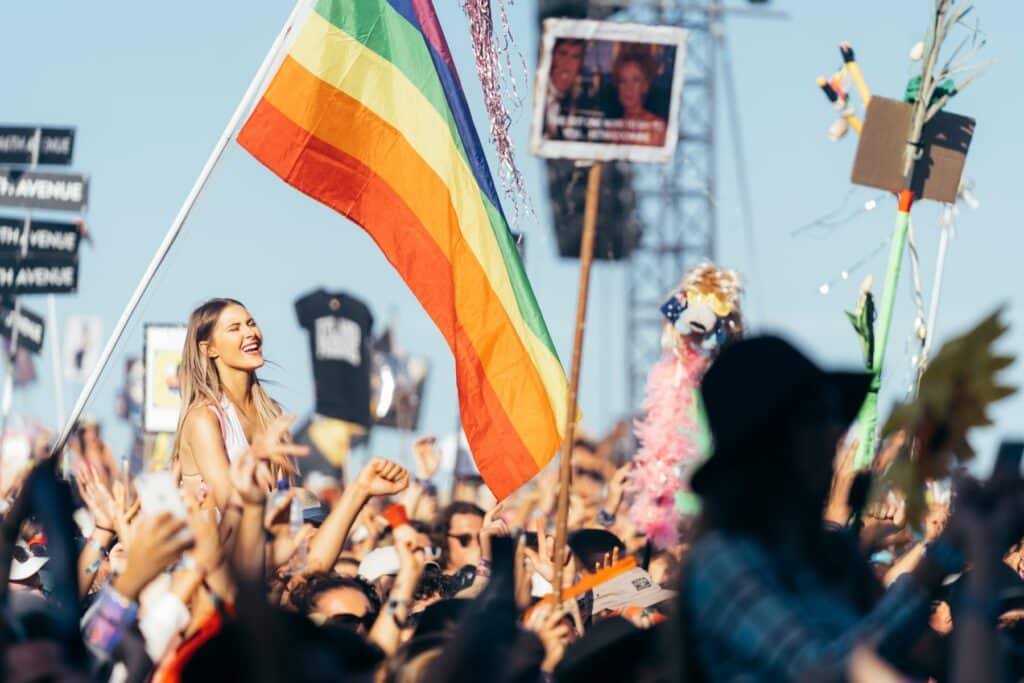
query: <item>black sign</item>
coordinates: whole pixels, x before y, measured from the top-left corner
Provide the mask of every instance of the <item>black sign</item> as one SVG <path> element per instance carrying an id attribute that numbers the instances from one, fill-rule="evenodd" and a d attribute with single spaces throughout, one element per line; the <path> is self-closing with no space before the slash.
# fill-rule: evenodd
<path id="1" fill-rule="evenodd" d="M 35 161 L 39 164 L 70 165 L 72 158 L 75 130 L 71 128 L 5 127 L 0 127 L 0 164 L 31 164 L 38 139 L 38 157 Z"/>
<path id="2" fill-rule="evenodd" d="M 42 317 L 22 307 L 21 307 L 16 318 L 14 308 L 0 307 L 0 335 L 10 340 L 16 325 L 18 331 L 17 348 L 23 348 L 35 353 L 40 353 L 43 344 L 45 328 L 44 321 Z"/>
<path id="3" fill-rule="evenodd" d="M 38 257 L 19 259 L 13 256 L 1 256 L 0 261 L 0 293 L 7 294 L 56 293 L 73 293 L 77 288 L 78 270 L 77 261 L 64 258 L 58 260 Z"/>
<path id="4" fill-rule="evenodd" d="M 32 220 L 28 231 L 27 256 L 76 256 L 80 241 L 80 231 L 77 225 L 69 223 Z M 0 216 L 0 255 L 12 254 L 21 255 L 25 238 L 25 220 L 21 218 L 4 217 Z"/>
<path id="5" fill-rule="evenodd" d="M 78 174 L 63 174 L 18 170 L 10 168 L 0 168 L 0 205 L 39 209 L 63 210 L 79 212 L 86 206 L 88 199 L 88 181 L 85 176 Z"/>

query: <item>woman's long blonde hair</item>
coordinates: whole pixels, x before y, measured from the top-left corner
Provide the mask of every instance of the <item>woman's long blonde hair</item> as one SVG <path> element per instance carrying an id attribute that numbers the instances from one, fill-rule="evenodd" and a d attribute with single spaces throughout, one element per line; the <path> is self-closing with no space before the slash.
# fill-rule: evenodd
<path id="1" fill-rule="evenodd" d="M 215 298 L 204 303 L 193 311 L 190 316 L 178 376 L 182 406 L 179 418 L 172 459 L 176 461 L 179 456 L 182 429 L 186 416 L 194 406 L 209 405 L 220 414 L 223 389 L 215 362 L 200 350 L 200 342 L 209 342 L 217 322 L 224 309 L 231 305 L 244 306 L 240 301 L 227 298 Z M 282 411 L 265 391 L 254 373 L 252 377 L 251 391 L 260 429 L 265 429 Z"/>

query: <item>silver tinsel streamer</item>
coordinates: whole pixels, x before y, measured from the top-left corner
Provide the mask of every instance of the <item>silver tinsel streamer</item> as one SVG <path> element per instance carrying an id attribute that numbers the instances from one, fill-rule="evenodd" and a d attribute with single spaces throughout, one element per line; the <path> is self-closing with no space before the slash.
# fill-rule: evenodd
<path id="1" fill-rule="evenodd" d="M 532 212 L 523 176 L 516 164 L 510 133 L 511 117 L 502 97 L 502 91 L 508 92 L 514 111 L 522 107 L 522 98 L 513 67 L 513 54 L 518 54 L 524 78 L 526 74 L 525 60 L 514 48 L 514 42 L 506 8 L 514 0 L 497 0 L 502 24 L 500 37 L 495 37 L 491 0 L 463 0 L 462 8 L 469 20 L 476 64 L 490 121 L 490 138 L 495 148 L 499 166 L 499 177 L 506 195 L 511 200 L 513 208 L 512 223 L 517 224 L 521 210 L 532 216 Z"/>

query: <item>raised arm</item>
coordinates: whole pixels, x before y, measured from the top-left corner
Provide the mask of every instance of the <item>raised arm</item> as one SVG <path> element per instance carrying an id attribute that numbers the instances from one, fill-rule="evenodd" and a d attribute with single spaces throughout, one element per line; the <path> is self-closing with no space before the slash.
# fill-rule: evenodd
<path id="1" fill-rule="evenodd" d="M 359 512 L 371 497 L 396 495 L 409 485 L 409 474 L 405 469 L 393 462 L 375 457 L 360 471 L 353 483 L 346 488 L 341 497 L 309 544 L 305 576 L 326 572 L 332 569 L 343 548 L 344 543 Z"/>

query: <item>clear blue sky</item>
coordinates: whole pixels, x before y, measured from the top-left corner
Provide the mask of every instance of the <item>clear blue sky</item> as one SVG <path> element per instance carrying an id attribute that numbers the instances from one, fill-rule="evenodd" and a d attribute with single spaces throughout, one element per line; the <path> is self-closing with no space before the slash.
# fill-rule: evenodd
<path id="1" fill-rule="evenodd" d="M 255 0 L 244 4 L 181 0 L 171 3 L 3 3 L 0 8 L 8 64 L 0 78 L 0 122 L 76 125 L 75 167 L 93 178 L 88 220 L 96 245 L 83 247 L 79 294 L 59 299 L 60 314 L 100 314 L 109 332 L 249 80 L 291 7 L 287 0 Z M 825 297 L 817 287 L 874 250 L 891 230 L 893 201 L 822 239 L 790 237 L 791 230 L 840 205 L 847 194 L 855 140 L 831 145 L 824 134 L 833 116 L 813 78 L 838 66 L 837 42 L 851 40 L 874 93 L 899 97 L 911 69 L 906 53 L 924 30 L 931 0 L 832 2 L 777 0 L 773 5 L 792 14 L 788 22 L 729 19 L 752 185 L 760 276 L 754 326 L 788 333 L 824 362 L 857 364 L 858 344 L 841 311 L 856 301 L 857 283 L 870 271 L 880 287 L 887 251 L 882 251 Z M 312 407 L 312 383 L 305 335 L 297 326 L 291 305 L 296 296 L 318 286 L 349 291 L 369 301 L 380 322 L 397 315 L 399 339 L 407 350 L 429 355 L 434 365 L 423 426 L 432 433 L 449 432 L 456 418 L 453 364 L 443 339 L 369 239 L 347 221 L 284 185 L 233 144 L 152 288 L 87 411 L 101 417 L 115 445 L 124 446 L 129 430 L 113 416 L 114 394 L 122 379 L 124 357 L 141 353 L 141 323 L 183 321 L 193 306 L 211 296 L 234 296 L 246 302 L 264 328 L 274 394 L 290 411 L 305 415 Z M 942 338 L 971 324 L 1002 302 L 1016 327 L 1005 347 L 1021 350 L 1020 270 L 1022 194 L 1019 188 L 1019 94 L 1009 77 L 1024 70 L 1017 29 L 1024 16 L 1020 3 L 979 0 L 976 11 L 989 38 L 985 56 L 1002 58 L 992 71 L 955 100 L 949 109 L 979 118 L 966 175 L 975 179 L 982 208 L 964 212 L 949 256 L 938 333 Z M 581 389 L 586 428 L 601 432 L 627 408 L 625 393 L 625 272 L 622 266 L 602 264 L 595 269 L 591 321 Z M 558 261 L 546 206 L 541 163 L 527 155 L 527 111 L 518 114 L 513 134 L 540 221 L 524 226 L 528 235 L 528 271 L 563 359 L 569 357 L 575 301 L 576 263 Z M 720 108 L 718 261 L 727 266 L 748 269 L 724 110 Z M 456 0 L 435 0 L 479 126 L 485 122 L 464 18 Z M 899 297 L 889 353 L 887 401 L 906 377 L 913 307 L 906 277 Z M 48 355 L 38 360 L 39 384 L 15 396 L 15 411 L 53 421 L 53 388 Z M 914 212 L 927 297 L 938 238 L 936 205 L 920 205 Z M 519 0 L 511 13 L 521 51 L 532 62 L 536 41 L 533 1 Z M 996 410 L 1000 432 L 1024 431 L 1019 398 Z M 401 441 L 383 432 L 372 448 L 379 455 L 395 455 Z M 852 207 L 878 194 L 863 188 L 849 200 Z M 997 434 L 989 431 L 976 442 L 990 452 Z M 27 306 L 45 313 L 43 297 L 27 297 Z M 1024 366 L 1018 363 L 1009 376 L 1019 384 L 1024 378 Z M 80 387 L 67 385 L 68 408 Z"/>

